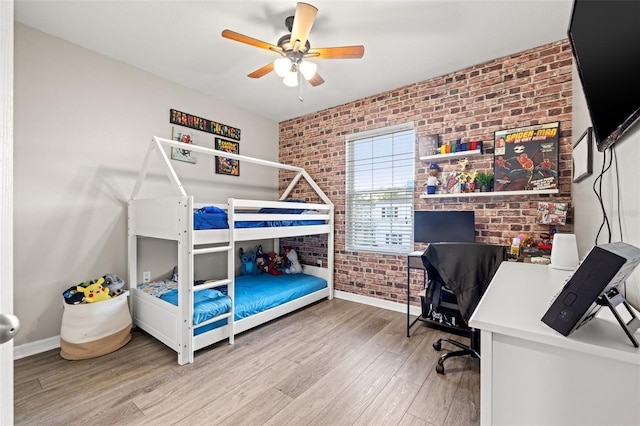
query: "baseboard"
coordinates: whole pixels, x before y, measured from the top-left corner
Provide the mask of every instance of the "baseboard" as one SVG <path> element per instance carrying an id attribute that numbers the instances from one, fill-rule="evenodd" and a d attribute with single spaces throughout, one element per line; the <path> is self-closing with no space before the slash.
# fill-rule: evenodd
<path id="1" fill-rule="evenodd" d="M 37 341 L 24 344 L 18 346 L 14 346 L 14 360 L 23 358 L 34 355 L 54 349 L 60 348 L 60 336 L 55 336 L 48 338 Z"/>
<path id="2" fill-rule="evenodd" d="M 352 293 L 338 290 L 334 290 L 334 297 L 345 300 L 351 301 L 397 312 L 406 313 L 407 311 L 407 305 L 404 303 L 393 302 L 372 297 Z M 410 314 L 416 316 L 421 315 L 421 308 L 418 306 L 410 306 Z"/>
<path id="3" fill-rule="evenodd" d="M 403 303 L 393 302 L 347 292 L 338 290 L 334 290 L 334 297 L 341 299 L 389 310 L 403 313 L 407 313 L 407 306 Z M 16 346 L 14 346 L 14 360 L 23 358 L 34 355 L 54 349 L 60 348 L 60 336 L 54 336 L 45 339 Z M 417 306 L 410 306 L 410 314 L 416 316 L 421 315 L 421 308 Z"/>

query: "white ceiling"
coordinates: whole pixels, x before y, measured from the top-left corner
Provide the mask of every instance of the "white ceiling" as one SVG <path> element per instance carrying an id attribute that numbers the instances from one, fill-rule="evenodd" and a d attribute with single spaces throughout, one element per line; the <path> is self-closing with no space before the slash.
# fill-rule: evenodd
<path id="1" fill-rule="evenodd" d="M 211 96 L 225 103 L 279 122 L 427 79 L 565 38 L 573 0 L 453 0 L 391 1 L 309 0 L 319 11 L 309 37 L 312 48 L 362 44 L 366 47 L 363 59 L 329 60 L 318 61 L 318 71 L 326 82 L 314 88 L 303 82 L 303 102 L 298 101 L 299 89 L 286 87 L 273 72 L 257 80 L 248 78 L 247 74 L 276 59 L 277 54 L 220 37 L 222 30 L 228 29 L 274 44 L 287 32 L 283 21 L 295 11 L 296 1 L 202 1 L 180 0 L 163 1 L 77 0 L 15 0 L 15 20 L 27 25 Z"/>

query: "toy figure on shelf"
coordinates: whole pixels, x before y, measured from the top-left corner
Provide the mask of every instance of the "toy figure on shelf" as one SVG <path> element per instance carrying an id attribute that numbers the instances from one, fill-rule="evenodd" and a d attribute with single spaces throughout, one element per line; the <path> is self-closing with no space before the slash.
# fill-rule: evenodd
<path id="1" fill-rule="evenodd" d="M 428 176 L 426 186 L 427 194 L 435 194 L 437 186 L 441 184 L 439 177 L 438 179 L 439 168 L 437 164 L 431 163 L 429 166 Z"/>

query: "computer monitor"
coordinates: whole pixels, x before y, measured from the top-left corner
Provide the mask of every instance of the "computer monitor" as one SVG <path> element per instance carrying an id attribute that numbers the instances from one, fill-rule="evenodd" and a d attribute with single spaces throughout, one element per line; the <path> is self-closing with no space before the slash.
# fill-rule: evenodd
<path id="1" fill-rule="evenodd" d="M 475 216 L 473 211 L 450 211 L 435 210 L 431 211 L 414 211 L 414 242 L 428 243 L 451 242 L 475 242 Z"/>

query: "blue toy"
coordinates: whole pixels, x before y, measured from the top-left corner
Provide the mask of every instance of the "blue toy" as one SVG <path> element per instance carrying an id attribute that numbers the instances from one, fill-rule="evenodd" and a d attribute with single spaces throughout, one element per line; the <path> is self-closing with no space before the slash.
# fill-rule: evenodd
<path id="1" fill-rule="evenodd" d="M 255 275 L 260 273 L 256 261 L 256 256 L 255 251 L 249 251 L 245 252 L 242 248 L 240 248 L 241 270 L 241 275 Z"/>

